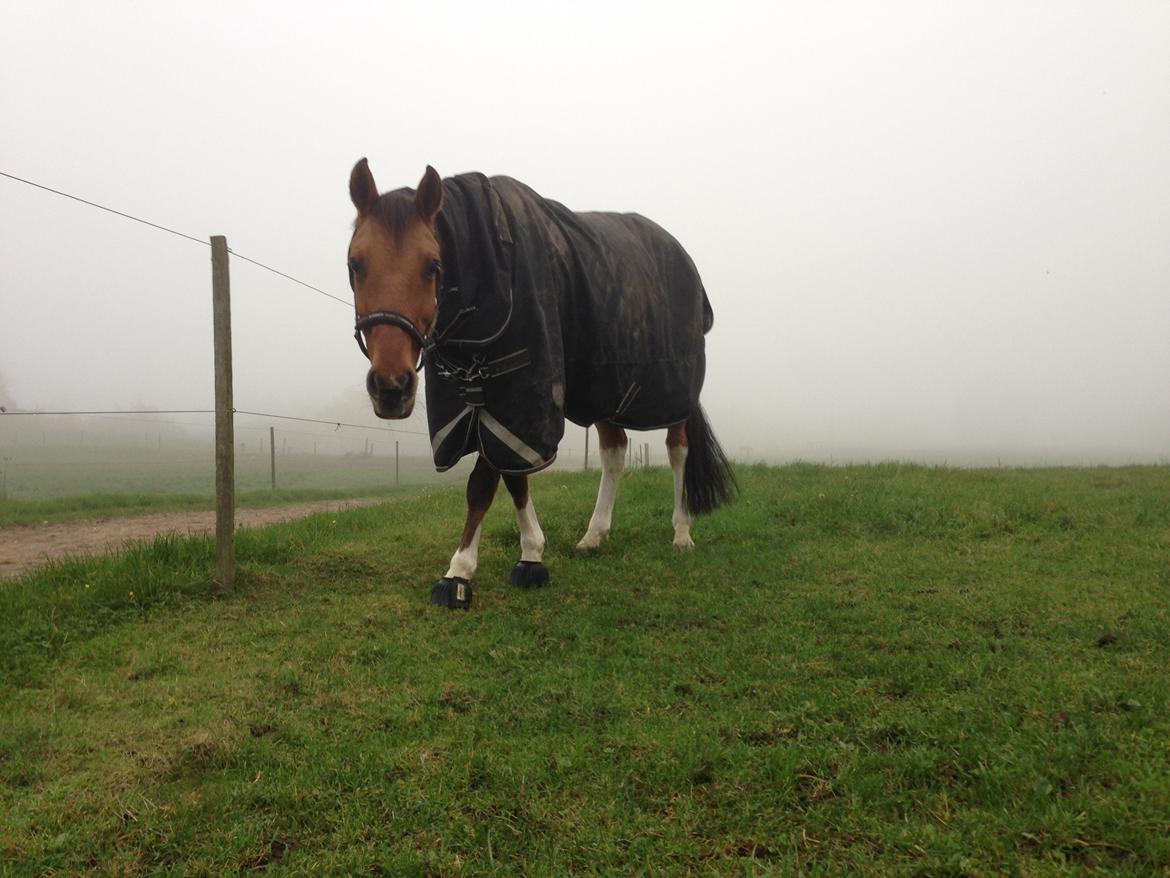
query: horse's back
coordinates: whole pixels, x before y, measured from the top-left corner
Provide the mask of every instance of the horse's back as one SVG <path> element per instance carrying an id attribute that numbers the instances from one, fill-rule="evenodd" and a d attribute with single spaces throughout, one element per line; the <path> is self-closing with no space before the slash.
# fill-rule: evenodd
<path id="1" fill-rule="evenodd" d="M 553 199 L 544 198 L 525 184 L 504 175 L 489 178 L 507 208 L 514 234 L 521 228 L 527 237 L 534 237 L 543 253 L 527 253 L 529 260 L 560 262 L 568 275 L 564 283 L 583 310 L 575 316 L 588 318 L 586 311 L 598 312 L 612 331 L 613 320 L 654 322 L 657 315 L 667 314 L 685 321 L 690 329 L 694 312 L 698 314 L 700 336 L 711 330 L 713 313 L 694 262 L 679 242 L 657 223 L 637 213 L 573 211 Z M 544 268 L 544 272 L 556 274 L 556 265 Z"/>
<path id="2" fill-rule="evenodd" d="M 562 417 L 582 425 L 605 421 L 636 429 L 651 429 L 685 421 L 696 408 L 705 370 L 704 334 L 712 326 L 712 312 L 694 262 L 676 239 L 655 223 L 637 214 L 574 212 L 513 179 L 472 174 L 444 180 L 444 264 L 456 253 L 459 294 L 440 306 L 440 330 L 462 313 L 458 336 L 495 339 L 489 348 L 479 347 L 487 361 L 523 357 L 526 366 L 483 384 L 482 405 L 543 462 L 550 461 L 563 430 Z M 441 432 L 463 411 L 461 399 L 441 375 L 428 373 L 428 405 L 434 396 L 432 433 Z M 453 460 L 470 448 L 471 437 L 435 459 Z M 522 465 L 504 466 L 493 460 L 497 468 L 519 471 Z"/>
<path id="3" fill-rule="evenodd" d="M 609 261 L 616 263 L 614 272 L 621 306 L 647 317 L 665 313 L 681 317 L 691 326 L 694 309 L 699 309 L 699 330 L 701 335 L 709 332 L 713 323 L 713 313 L 698 271 L 691 257 L 675 237 L 655 222 L 638 213 L 583 212 L 576 214 L 584 227 L 592 229 L 602 248 L 609 251 Z"/>
<path id="4" fill-rule="evenodd" d="M 574 222 L 566 224 L 576 263 L 577 276 L 565 325 L 566 415 L 582 425 L 602 420 L 637 429 L 650 429 L 684 421 L 697 404 L 705 370 L 704 337 L 714 321 L 711 308 L 694 261 L 676 239 L 656 223 L 636 213 L 584 212 L 573 214 Z"/>

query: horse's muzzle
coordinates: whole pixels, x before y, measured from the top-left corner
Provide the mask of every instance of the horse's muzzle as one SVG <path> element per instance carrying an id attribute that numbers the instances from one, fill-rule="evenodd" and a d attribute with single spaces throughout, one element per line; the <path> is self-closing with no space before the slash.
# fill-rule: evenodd
<path id="1" fill-rule="evenodd" d="M 413 410 L 418 381 L 416 372 L 411 370 L 394 378 L 388 378 L 377 373 L 372 368 L 367 375 L 367 389 L 375 414 L 382 419 L 400 419 L 408 417 Z"/>

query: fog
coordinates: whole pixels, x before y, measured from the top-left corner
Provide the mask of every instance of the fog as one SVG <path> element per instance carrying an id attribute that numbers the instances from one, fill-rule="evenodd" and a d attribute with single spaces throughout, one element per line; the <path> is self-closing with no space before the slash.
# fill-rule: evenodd
<path id="1" fill-rule="evenodd" d="M 1170 453 L 1170 3 L 555 3 L 187 4 L 8 2 L 0 35 L 0 169 L 202 239 L 223 233 L 234 250 L 347 300 L 345 253 L 354 214 L 346 188 L 353 161 L 366 155 L 382 190 L 416 184 L 428 162 L 446 176 L 470 170 L 513 176 L 575 209 L 639 211 L 673 232 L 696 260 L 715 311 L 703 401 L 726 448 L 741 460 L 913 460 L 966 464 L 1162 462 Z M 0 176 L 0 403 L 11 409 L 204 409 L 212 407 L 209 248 Z M 239 408 L 421 431 L 423 414 L 405 424 L 376 421 L 362 392 L 366 363 L 352 340 L 352 309 L 248 263 L 232 260 L 235 396 Z M 571 427 L 565 448 L 581 448 L 583 431 Z M 425 449 L 426 437 L 405 432 L 403 441 Z"/>

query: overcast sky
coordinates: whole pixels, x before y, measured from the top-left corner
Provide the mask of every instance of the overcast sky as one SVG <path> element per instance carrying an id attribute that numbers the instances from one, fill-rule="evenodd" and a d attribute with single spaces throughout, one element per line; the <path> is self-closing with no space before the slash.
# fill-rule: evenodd
<path id="1" fill-rule="evenodd" d="M 1170 2 L 1130 2 L 476 3 L 70 3 L 5 1 L 0 40 L 0 169 L 202 238 L 224 233 L 233 249 L 347 299 L 344 257 L 353 216 L 346 185 L 353 161 L 366 155 L 382 190 L 415 184 L 428 162 L 445 176 L 470 170 L 511 175 L 573 208 L 640 211 L 673 232 L 696 259 L 715 311 L 703 400 L 728 450 L 753 457 L 1158 461 L 1170 455 Z M 0 393 L 22 408 L 210 407 L 212 400 L 209 250 L 1 177 L 0 184 Z M 376 422 L 360 392 L 367 364 L 353 343 L 351 309 L 237 260 L 232 267 L 237 407 Z"/>

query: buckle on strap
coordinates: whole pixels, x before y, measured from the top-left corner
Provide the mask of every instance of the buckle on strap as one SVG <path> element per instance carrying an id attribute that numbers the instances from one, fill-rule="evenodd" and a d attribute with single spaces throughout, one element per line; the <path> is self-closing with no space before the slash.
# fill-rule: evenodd
<path id="1" fill-rule="evenodd" d="M 436 367 L 438 376 L 443 379 L 454 381 L 469 385 L 476 385 L 485 380 L 508 374 L 530 365 L 531 360 L 528 349 L 524 348 L 516 351 L 511 354 L 488 361 L 482 353 L 473 355 L 470 365 L 462 366 L 434 355 L 431 360 Z"/>

